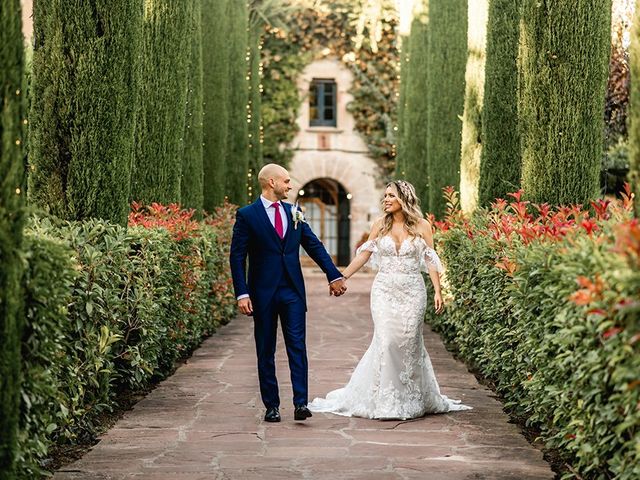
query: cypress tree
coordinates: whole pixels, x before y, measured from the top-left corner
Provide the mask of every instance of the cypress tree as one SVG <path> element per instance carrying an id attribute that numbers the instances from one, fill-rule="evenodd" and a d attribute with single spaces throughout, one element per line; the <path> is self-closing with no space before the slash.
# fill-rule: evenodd
<path id="1" fill-rule="evenodd" d="M 134 135 L 136 119 L 136 106 L 140 90 L 139 52 L 142 8 L 138 0 L 119 0 L 111 2 L 100 0 L 88 0 L 83 2 L 42 0 L 34 3 L 34 40 L 30 152 L 31 170 L 29 195 L 34 203 L 63 218 L 74 219 L 97 217 L 121 224 L 126 224 L 129 207 L 131 165 L 134 153 Z"/>
<path id="2" fill-rule="evenodd" d="M 588 2 L 577 0 L 550 0 L 546 2 L 535 0 L 523 0 L 520 58 L 522 73 L 520 100 L 520 113 L 522 124 L 522 185 L 526 195 L 531 201 L 558 204 L 584 203 L 598 195 L 600 166 L 603 147 L 603 119 L 611 40 L 611 0 L 595 0 Z"/>
<path id="3" fill-rule="evenodd" d="M 429 157 L 428 165 L 429 203 L 430 211 L 439 218 L 444 214 L 445 205 L 442 188 L 451 185 L 458 188 L 460 180 L 461 118 L 464 107 L 465 73 L 467 54 L 467 0 L 429 0 L 429 19 L 428 90 L 427 94 L 429 103 L 428 116 L 427 150 Z"/>
<path id="4" fill-rule="evenodd" d="M 489 0 L 486 53 L 484 99 L 482 114 L 482 140 L 483 144 L 480 163 L 479 200 L 481 206 L 488 206 L 495 198 L 505 198 L 507 193 L 517 191 L 520 185 L 521 165 L 520 140 L 518 121 L 518 69 L 517 65 L 521 0 Z"/>
<path id="5" fill-rule="evenodd" d="M 187 98 L 191 43 L 190 27 L 195 0 L 156 0 L 152 2 L 144 2 L 143 47 L 142 51 L 144 84 L 140 107 L 142 119 L 137 130 L 137 149 L 132 180 L 132 200 L 148 203 L 152 202 L 167 203 L 180 202 L 182 159 L 184 150 L 185 106 Z"/>
<path id="6" fill-rule="evenodd" d="M 228 65 L 229 63 L 228 131 L 226 157 L 226 193 L 231 203 L 242 206 L 247 202 L 247 187 L 249 162 L 248 145 L 248 83 L 247 78 L 249 70 L 248 58 L 248 12 L 245 0 L 231 1 L 227 6 L 227 19 L 230 24 Z"/>
<path id="7" fill-rule="evenodd" d="M 249 175 L 249 189 L 247 193 L 249 202 L 255 200 L 260 193 L 260 189 L 258 179 L 258 173 L 263 166 L 262 133 L 261 104 L 261 73 L 262 69 L 261 64 L 261 36 L 264 29 L 262 22 L 252 18 L 252 23 L 250 29 L 249 46 L 250 50 L 249 54 L 250 58 L 249 109 L 250 118 L 249 121 Z"/>
<path id="8" fill-rule="evenodd" d="M 400 161 L 404 168 L 401 176 L 407 179 L 415 186 L 417 195 L 421 201 L 422 211 L 430 211 L 428 191 L 427 162 L 429 158 L 427 142 L 429 95 L 428 83 L 428 58 L 429 20 L 425 14 L 413 20 L 409 40 L 409 71 L 406 78 L 405 93 L 405 105 L 403 113 L 403 143 Z"/>
<path id="9" fill-rule="evenodd" d="M 467 212 L 472 212 L 478 206 L 478 189 L 481 155 L 483 145 L 482 130 L 482 116 L 484 96 L 486 40 L 486 34 L 488 7 L 487 0 L 477 0 L 469 2 L 468 19 L 468 53 L 465 80 L 466 85 L 464 110 L 462 124 L 461 166 L 460 171 L 460 199 L 462 209 Z"/>
<path id="10" fill-rule="evenodd" d="M 11 480 L 16 478 L 17 439 L 18 435 L 21 375 L 22 292 L 20 286 L 22 274 L 20 250 L 22 242 L 23 216 L 23 185 L 24 171 L 22 145 L 23 141 L 22 122 L 23 114 L 23 40 L 21 28 L 20 0 L 6 0 L 0 10 L 0 223 L 0 480 Z"/>
<path id="11" fill-rule="evenodd" d="M 203 22 L 203 155 L 204 181 L 204 209 L 211 212 L 224 201 L 225 187 L 226 170 L 225 165 L 227 146 L 229 82 L 228 55 L 229 47 L 227 9 L 228 0 L 203 0 L 202 14 Z"/>
<path id="12" fill-rule="evenodd" d="M 629 177 L 630 183 L 635 194 L 634 207 L 636 217 L 640 217 L 640 80 L 640 8 L 636 7 L 631 35 L 630 56 L 631 80 L 630 89 L 629 120 L 629 136 L 630 170 Z"/>
<path id="13" fill-rule="evenodd" d="M 410 35 L 400 37 L 400 43 L 401 47 L 400 54 L 400 77 L 398 107 L 398 125 L 396 135 L 396 156 L 395 177 L 400 178 L 406 178 L 406 163 L 404 159 L 406 148 L 406 133 L 405 114 L 407 106 L 407 101 L 406 94 L 409 72 L 409 62 L 410 56 L 409 49 Z"/>
<path id="14" fill-rule="evenodd" d="M 191 24 L 191 41 L 190 62 L 187 81 L 188 88 L 186 106 L 184 140 L 184 152 L 182 160 L 181 193 L 181 204 L 187 208 L 191 208 L 201 211 L 203 207 L 203 100 L 202 86 L 203 82 L 202 37 L 202 0 L 194 0 Z"/>

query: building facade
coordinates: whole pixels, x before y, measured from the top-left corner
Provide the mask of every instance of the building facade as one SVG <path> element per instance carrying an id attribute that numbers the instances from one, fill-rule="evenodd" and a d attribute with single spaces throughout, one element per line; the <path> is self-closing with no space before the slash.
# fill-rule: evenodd
<path id="1" fill-rule="evenodd" d="M 356 246 L 369 231 L 373 220 L 381 214 L 380 204 L 384 187 L 379 183 L 380 174 L 378 165 L 369 155 L 367 146 L 355 128 L 355 119 L 346 109 L 352 98 L 349 92 L 353 79 L 352 73 L 339 60 L 332 58 L 321 58 L 308 65 L 299 78 L 298 87 L 303 100 L 298 119 L 299 132 L 292 144 L 295 153 L 290 166 L 293 190 L 290 198 L 300 204 L 311 227 L 324 243 L 328 251 L 339 265 L 346 265 L 353 258 Z"/>

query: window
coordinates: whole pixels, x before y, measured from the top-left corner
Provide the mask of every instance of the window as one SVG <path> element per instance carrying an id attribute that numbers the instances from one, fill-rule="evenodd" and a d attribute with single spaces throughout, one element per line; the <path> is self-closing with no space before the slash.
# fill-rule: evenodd
<path id="1" fill-rule="evenodd" d="M 336 96 L 337 90 L 335 81 L 330 79 L 315 79 L 311 82 L 309 99 L 310 115 L 310 126 L 336 126 Z"/>

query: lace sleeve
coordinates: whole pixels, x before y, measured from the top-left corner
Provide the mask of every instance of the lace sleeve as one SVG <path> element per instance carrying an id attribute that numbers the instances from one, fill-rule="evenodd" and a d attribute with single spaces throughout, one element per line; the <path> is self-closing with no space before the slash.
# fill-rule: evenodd
<path id="1" fill-rule="evenodd" d="M 377 270 L 379 267 L 379 250 L 377 244 L 377 239 L 372 240 L 368 240 L 357 249 L 356 254 L 357 255 L 364 251 L 368 251 L 372 253 L 370 257 L 365 266 Z"/>
<path id="2" fill-rule="evenodd" d="M 425 249 L 422 256 L 421 261 L 421 270 L 428 273 L 431 268 L 435 269 L 438 273 L 442 273 L 444 269 L 440 259 L 436 251 L 425 244 Z"/>

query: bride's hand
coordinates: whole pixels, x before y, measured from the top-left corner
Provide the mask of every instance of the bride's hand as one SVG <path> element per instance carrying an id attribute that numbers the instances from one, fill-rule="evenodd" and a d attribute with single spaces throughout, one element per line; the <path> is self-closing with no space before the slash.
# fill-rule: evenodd
<path id="1" fill-rule="evenodd" d="M 444 304 L 441 293 L 439 292 L 434 294 L 434 305 L 436 314 L 437 314 L 441 313 L 444 309 Z"/>

